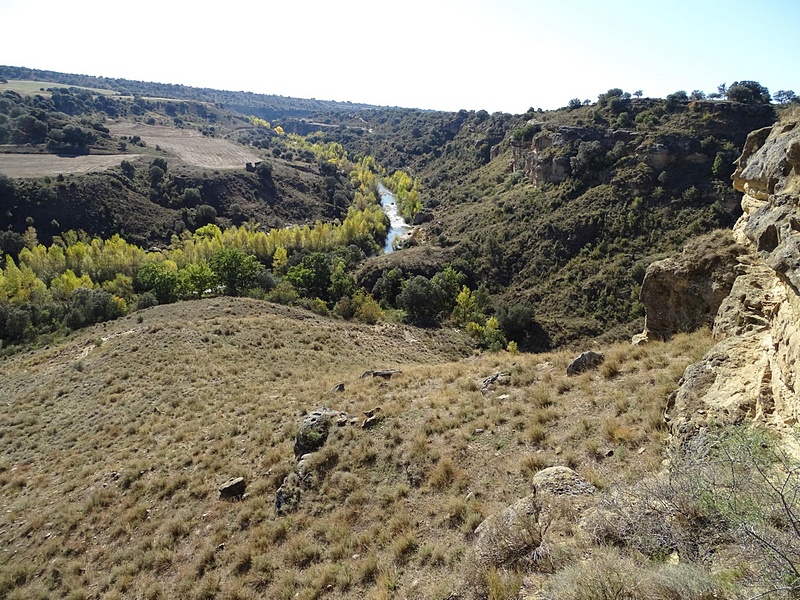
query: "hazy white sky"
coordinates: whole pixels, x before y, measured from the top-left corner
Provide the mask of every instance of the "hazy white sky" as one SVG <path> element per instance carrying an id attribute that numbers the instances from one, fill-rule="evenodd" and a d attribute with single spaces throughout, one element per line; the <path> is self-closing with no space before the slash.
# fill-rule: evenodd
<path id="1" fill-rule="evenodd" d="M 235 0 L 219 3 L 143 0 L 123 3 L 105 0 L 0 0 L 0 64 L 76 73 L 294 96 L 446 110 L 470 109 L 522 113 L 530 107 L 556 108 L 575 98 L 592 99 L 613 86 L 659 98 L 680 89 L 713 92 L 720 83 L 746 79 L 759 81 L 773 92 L 786 88 L 800 93 L 798 61 L 800 53 L 800 0 L 407 0 L 403 2 L 352 0 L 293 0 L 250 2 Z"/>

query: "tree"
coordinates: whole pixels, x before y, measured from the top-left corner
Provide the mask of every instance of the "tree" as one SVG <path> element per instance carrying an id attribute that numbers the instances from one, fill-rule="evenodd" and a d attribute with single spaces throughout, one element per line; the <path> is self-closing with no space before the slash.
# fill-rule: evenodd
<path id="1" fill-rule="evenodd" d="M 578 150 L 575 156 L 570 159 L 570 166 L 574 176 L 578 177 L 592 170 L 598 169 L 603 167 L 606 154 L 600 142 L 596 140 L 585 142 L 580 142 L 578 146 Z"/>
<path id="2" fill-rule="evenodd" d="M 666 105 L 669 110 L 675 109 L 680 103 L 689 101 L 688 94 L 684 90 L 680 90 L 666 96 Z"/>
<path id="3" fill-rule="evenodd" d="M 224 286 L 226 295 L 233 296 L 239 296 L 252 285 L 261 265 L 254 256 L 246 254 L 239 248 L 225 248 L 212 255 L 209 264 L 219 283 Z"/>
<path id="4" fill-rule="evenodd" d="M 330 261 L 324 253 L 314 252 L 304 257 L 301 263 L 290 267 L 283 278 L 293 285 L 302 296 L 308 298 L 315 298 L 328 299 L 328 289 L 331 283 L 331 272 Z"/>
<path id="5" fill-rule="evenodd" d="M 574 98 L 568 101 L 568 107 L 571 111 L 572 110 L 579 108 L 582 106 L 582 101 L 578 98 Z"/>
<path id="6" fill-rule="evenodd" d="M 464 274 L 449 266 L 442 271 L 434 275 L 431 279 L 431 283 L 441 290 L 440 296 L 439 318 L 447 318 L 452 312 L 456 304 L 457 297 L 466 278 Z"/>
<path id="7" fill-rule="evenodd" d="M 689 100 L 694 101 L 704 100 L 706 98 L 706 94 L 701 90 L 693 90 L 689 96 Z"/>
<path id="8" fill-rule="evenodd" d="M 126 160 L 123 160 L 120 165 L 123 175 L 129 179 L 133 180 L 135 173 L 135 168 L 133 164 Z"/>
<path id="9" fill-rule="evenodd" d="M 205 261 L 201 261 L 196 263 L 191 263 L 179 271 L 180 288 L 183 296 L 188 296 L 200 298 L 209 290 L 213 289 L 216 281 L 216 277 L 209 264 Z"/>
<path id="10" fill-rule="evenodd" d="M 330 277 L 330 284 L 328 290 L 328 294 L 331 302 L 335 302 L 345 296 L 352 296 L 356 288 L 356 282 L 352 275 L 346 272 L 345 260 L 338 259 Z"/>
<path id="11" fill-rule="evenodd" d="M 397 298 L 397 306 L 405 310 L 409 320 L 414 323 L 423 326 L 428 326 L 436 324 L 437 318 L 441 311 L 443 302 L 443 293 L 441 288 L 435 285 L 426 277 L 418 275 L 407 281 Z"/>
<path id="12" fill-rule="evenodd" d="M 637 99 L 642 97 L 643 95 L 643 91 L 641 90 L 636 90 L 633 94 Z"/>
<path id="13" fill-rule="evenodd" d="M 183 190 L 181 197 L 182 204 L 188 207 L 197 206 L 202 200 L 201 192 L 198 188 L 188 187 Z M 214 221 L 211 219 L 202 224 L 206 224 Z M 216 218 L 216 210 L 214 210 L 214 218 Z M 205 207 L 209 205 L 201 205 Z"/>
<path id="14" fill-rule="evenodd" d="M 265 182 L 270 180 L 272 176 L 273 169 L 271 163 L 266 162 L 262 161 L 256 167 L 256 172 L 260 180 L 265 181 Z"/>
<path id="15" fill-rule="evenodd" d="M 157 165 L 152 165 L 149 170 L 149 178 L 152 186 L 154 187 L 163 179 L 165 175 L 165 171 Z"/>
<path id="16" fill-rule="evenodd" d="M 768 89 L 757 82 L 745 80 L 738 82 L 734 82 L 731 86 L 727 88 L 726 97 L 729 101 L 732 101 L 749 104 L 769 104 L 772 100 Z"/>
<path id="17" fill-rule="evenodd" d="M 478 305 L 478 300 L 471 290 L 465 284 L 456 298 L 456 302 L 452 314 L 453 320 L 461 326 L 465 326 L 470 322 L 483 323 L 485 319 L 485 315 Z"/>
<path id="18" fill-rule="evenodd" d="M 165 263 L 146 263 L 140 267 L 136 274 L 135 281 L 137 288 L 142 291 L 149 291 L 153 293 L 159 304 L 167 304 L 177 301 L 178 297 L 178 278 L 177 269 L 173 269 Z"/>
<path id="19" fill-rule="evenodd" d="M 215 222 L 217 215 L 216 209 L 212 206 L 203 204 L 197 207 L 194 211 L 194 218 L 196 226 L 202 226 L 213 223 Z"/>
<path id="20" fill-rule="evenodd" d="M 796 94 L 791 90 L 778 90 L 774 95 L 773 99 L 780 104 L 785 104 L 797 100 Z"/>
<path id="21" fill-rule="evenodd" d="M 384 272 L 382 276 L 378 279 L 373 287 L 372 292 L 378 299 L 384 307 L 389 306 L 396 306 L 396 299 L 402 290 L 403 276 L 402 270 L 398 268 L 394 268 L 387 272 Z"/>
<path id="22" fill-rule="evenodd" d="M 524 343 L 534 327 L 533 313 L 533 309 L 530 305 L 522 303 L 510 305 L 505 303 L 502 303 L 497 306 L 496 315 L 499 326 L 505 334 L 508 339 Z"/>

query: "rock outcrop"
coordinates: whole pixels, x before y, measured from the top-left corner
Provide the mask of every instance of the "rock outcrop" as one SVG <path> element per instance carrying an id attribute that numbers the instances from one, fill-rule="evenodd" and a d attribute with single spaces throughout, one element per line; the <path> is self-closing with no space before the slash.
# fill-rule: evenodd
<path id="1" fill-rule="evenodd" d="M 302 422 L 295 440 L 294 447 L 294 454 L 297 459 L 306 454 L 314 452 L 320 448 L 325 443 L 330 429 L 333 424 L 338 424 L 343 425 L 347 423 L 348 415 L 344 413 L 323 407 L 310 413 Z"/>
<path id="2" fill-rule="evenodd" d="M 717 312 L 724 299 L 729 295 L 737 276 L 738 259 L 747 252 L 745 247 L 735 242 L 729 231 L 717 231 L 689 241 L 680 255 L 655 262 L 648 267 L 643 282 L 640 298 L 646 309 L 645 331 L 633 339 L 636 343 L 646 340 L 667 340 L 675 333 L 693 331 L 705 325 L 712 326 Z"/>
<path id="3" fill-rule="evenodd" d="M 327 440 L 331 429 L 334 425 L 341 427 L 354 424 L 357 420 L 346 413 L 325 407 L 321 407 L 304 418 L 300 425 L 293 447 L 296 462 L 295 467 L 284 479 L 275 496 L 275 509 L 277 514 L 285 514 L 294 510 L 298 503 L 302 492 L 317 486 L 320 478 L 320 471 L 324 471 L 330 466 L 329 461 L 335 457 L 329 456 L 319 457 L 319 452 Z"/>
<path id="4" fill-rule="evenodd" d="M 749 251 L 738 257 L 730 294 L 721 302 L 713 323 L 714 337 L 720 341 L 702 360 L 687 370 L 667 409 L 667 415 L 674 442 L 680 444 L 711 423 L 733 424 L 751 420 L 763 422 L 775 429 L 787 432 L 800 416 L 800 123 L 783 121 L 768 129 L 757 130 L 749 136 L 733 177 L 736 189 L 744 193 L 742 204 L 744 212 L 732 231 L 736 241 Z"/>

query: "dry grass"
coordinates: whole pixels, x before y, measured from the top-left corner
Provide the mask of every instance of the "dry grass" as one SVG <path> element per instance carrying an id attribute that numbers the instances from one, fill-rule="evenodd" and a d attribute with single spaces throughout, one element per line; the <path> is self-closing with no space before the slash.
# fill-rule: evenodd
<path id="1" fill-rule="evenodd" d="M 128 597 L 313 598 L 441 598 L 460 588 L 474 528 L 487 516 L 528 493 L 533 472 L 554 464 L 569 464 L 599 486 L 610 486 L 659 467 L 663 431 L 658 416 L 684 368 L 711 345 L 707 335 L 677 336 L 674 342 L 633 349 L 623 345 L 608 349 L 619 371 L 612 377 L 599 372 L 568 379 L 564 373 L 570 354 L 465 356 L 466 345 L 453 331 L 413 331 L 414 344 L 406 342 L 400 325 L 356 326 L 245 299 L 216 299 L 149 309 L 134 317 L 77 333 L 61 344 L 3 360 L 0 370 L 0 484 L 5 507 L 0 520 L 0 541 L 8 552 L 0 570 L 0 590 L 10 598 Z M 324 405 L 358 416 L 379 405 L 384 419 L 369 431 L 351 425 L 333 430 L 324 448 L 313 457 L 314 475 L 293 514 L 275 515 L 274 492 L 294 465 L 292 442 L 303 414 Z M 246 477 L 248 496 L 238 503 L 218 500 L 217 486 L 233 475 Z M 511 373 L 509 380 L 484 396 L 475 382 L 499 370 Z M 403 371 L 388 381 L 358 377 L 364 370 L 392 367 Z M 501 598 L 519 586 L 517 578 L 486 580 Z M 344 394 L 330 391 L 340 381 L 346 382 Z"/>

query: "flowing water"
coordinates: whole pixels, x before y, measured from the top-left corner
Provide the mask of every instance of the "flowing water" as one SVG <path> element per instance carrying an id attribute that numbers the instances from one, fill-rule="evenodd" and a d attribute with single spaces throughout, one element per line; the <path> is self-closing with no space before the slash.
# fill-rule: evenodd
<path id="1" fill-rule="evenodd" d="M 400 214 L 396 203 L 396 199 L 390 191 L 381 184 L 379 187 L 379 191 L 381 198 L 381 206 L 384 212 L 390 220 L 390 225 L 384 250 L 386 253 L 393 252 L 392 244 L 395 239 L 404 237 L 414 228 L 406 222 Z"/>

